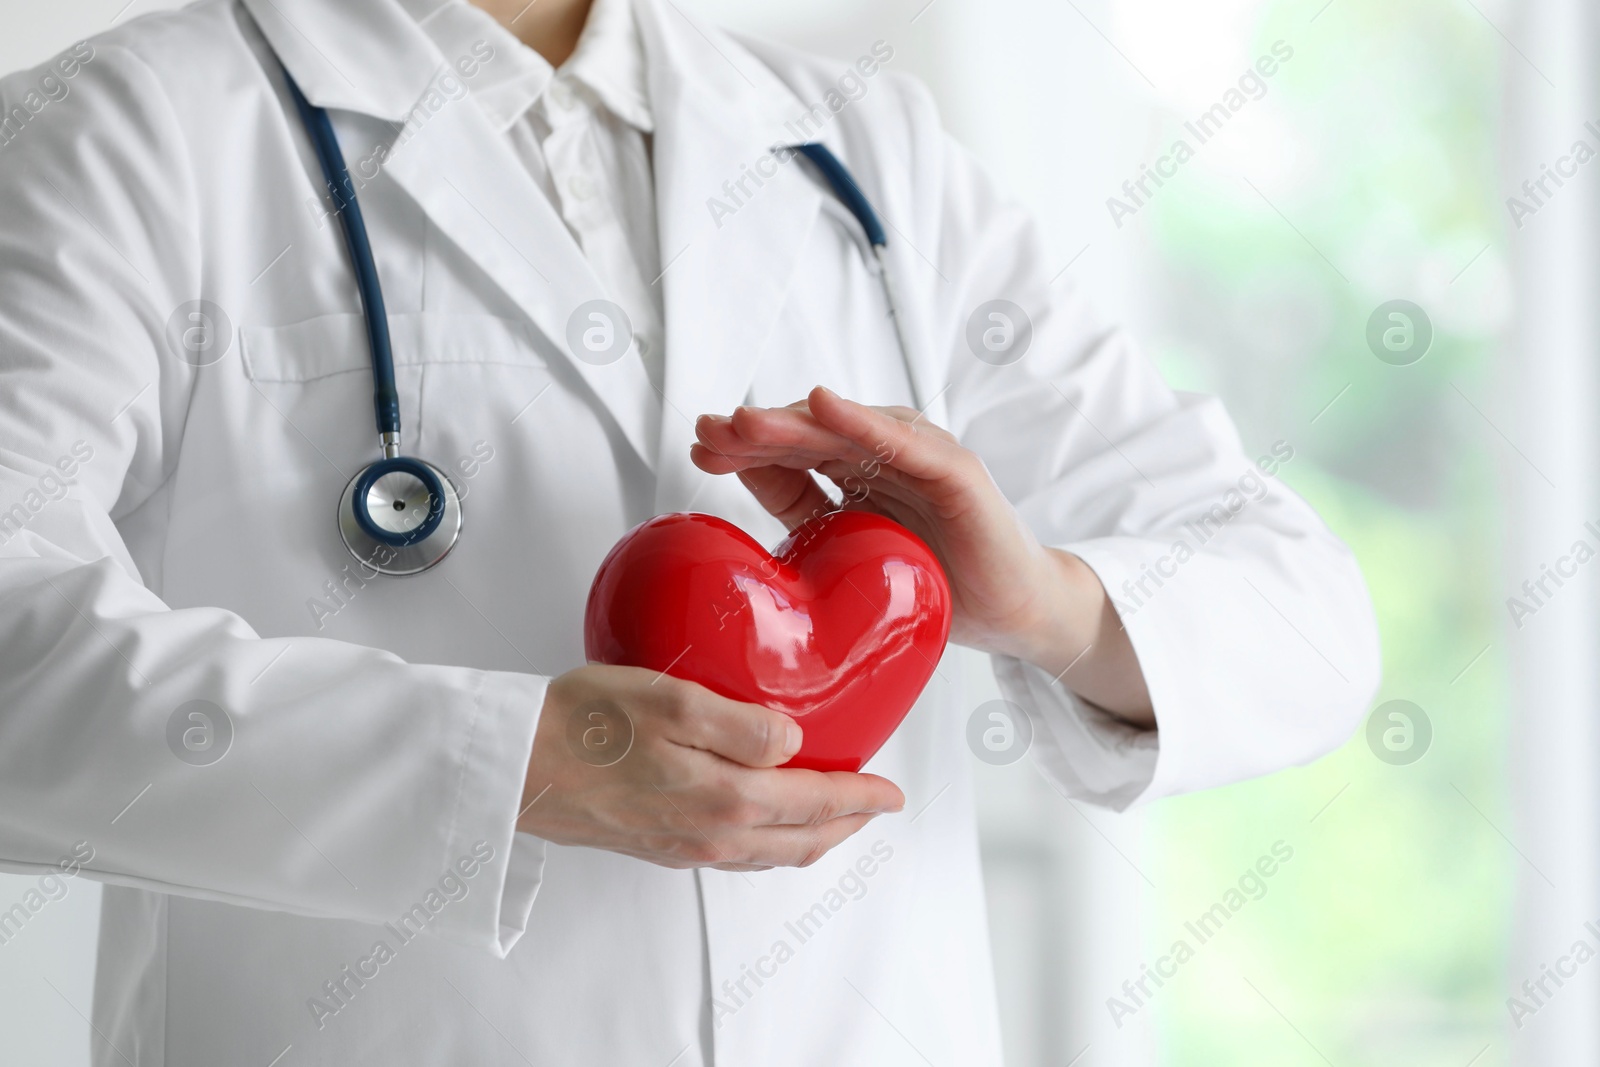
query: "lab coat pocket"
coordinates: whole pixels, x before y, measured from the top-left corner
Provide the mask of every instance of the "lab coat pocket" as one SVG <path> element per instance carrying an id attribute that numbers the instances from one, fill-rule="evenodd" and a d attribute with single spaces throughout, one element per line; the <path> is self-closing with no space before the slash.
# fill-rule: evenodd
<path id="1" fill-rule="evenodd" d="M 304 382 L 349 373 L 371 374 L 371 359 L 365 317 L 358 314 L 330 314 L 279 327 L 240 327 L 244 372 L 256 382 Z M 387 316 L 394 364 L 398 369 L 425 364 L 482 363 L 545 367 L 544 361 L 537 352 L 530 328 L 525 322 L 486 315 L 422 313 Z"/>

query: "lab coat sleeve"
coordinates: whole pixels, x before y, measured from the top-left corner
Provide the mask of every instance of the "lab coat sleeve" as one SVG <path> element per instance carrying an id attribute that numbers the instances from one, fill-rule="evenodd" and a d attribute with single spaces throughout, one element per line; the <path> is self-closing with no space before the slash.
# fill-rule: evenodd
<path id="1" fill-rule="evenodd" d="M 1172 391 L 1125 333 L 1098 320 L 1026 211 L 1004 198 L 964 151 L 942 136 L 927 152 L 944 178 L 922 211 L 939 233 L 937 259 L 946 278 L 932 312 L 947 366 L 949 426 L 984 462 L 1041 542 L 1073 553 L 1089 564 L 1110 594 L 1137 654 L 1153 703 L 1158 729 L 1142 731 L 1077 698 L 1050 673 L 1001 655 L 992 663 L 1004 696 L 1027 711 L 1035 725 L 1034 757 L 1064 792 L 1114 808 L 1243 779 L 1315 759 L 1348 738 L 1378 685 L 1379 657 L 1375 620 L 1362 576 L 1352 554 L 1281 480 L 1301 459 L 1296 424 L 1285 421 L 1282 439 L 1247 453 L 1219 400 Z M 1032 336 L 1021 359 L 974 355 L 983 329 L 1004 324 L 981 314 L 976 337 L 970 325 L 979 307 L 999 299 L 1020 307 Z"/>
<path id="2" fill-rule="evenodd" d="M 525 927 L 543 863 L 543 844 L 513 830 L 546 679 L 529 675 L 411 664 L 380 650 L 315 638 L 261 639 L 239 615 L 217 608 L 170 609 L 142 580 L 117 525 L 148 520 L 175 465 L 196 368 L 173 356 L 162 341 L 172 309 L 205 293 L 205 271 L 196 254 L 196 199 L 187 179 L 190 152 L 153 70 L 128 51 L 102 43 L 65 83 L 71 92 L 37 108 L 39 70 L 0 81 L 2 112 L 25 107 L 31 116 L 0 150 L 0 867 L 23 873 L 70 866 L 104 882 L 309 916 L 382 923 L 407 917 L 439 936 L 503 955 Z"/>

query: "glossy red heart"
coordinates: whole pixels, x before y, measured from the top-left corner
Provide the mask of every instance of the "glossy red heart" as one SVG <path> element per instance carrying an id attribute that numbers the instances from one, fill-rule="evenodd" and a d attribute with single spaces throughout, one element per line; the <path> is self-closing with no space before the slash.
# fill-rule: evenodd
<path id="1" fill-rule="evenodd" d="M 608 553 L 591 586 L 585 618 L 585 650 L 590 661 L 643 667 L 694 681 L 726 696 L 790 713 L 804 728 L 803 748 L 786 766 L 823 770 L 859 770 L 894 732 L 924 688 L 944 650 L 951 623 L 951 597 L 943 569 L 925 543 L 898 523 L 867 512 L 839 511 L 811 521 L 794 532 L 770 554 L 737 526 L 710 515 L 687 513 L 658 516 L 633 529 Z"/>

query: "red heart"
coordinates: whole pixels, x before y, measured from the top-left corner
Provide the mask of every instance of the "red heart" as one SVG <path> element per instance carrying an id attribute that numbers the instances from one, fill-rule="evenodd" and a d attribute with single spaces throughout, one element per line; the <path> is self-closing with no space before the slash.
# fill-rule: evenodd
<path id="1" fill-rule="evenodd" d="M 923 542 L 899 524 L 868 512 L 838 511 L 806 523 L 769 554 L 743 530 L 717 517 L 691 513 L 668 514 L 649 520 L 626 534 L 605 558 L 590 589 L 585 620 L 585 651 L 590 661 L 644 667 L 698 683 L 728 698 L 764 705 L 793 715 L 804 728 L 804 745 L 786 767 L 856 771 L 880 749 L 920 695 L 944 650 L 951 624 L 951 597 L 941 565 Z"/>

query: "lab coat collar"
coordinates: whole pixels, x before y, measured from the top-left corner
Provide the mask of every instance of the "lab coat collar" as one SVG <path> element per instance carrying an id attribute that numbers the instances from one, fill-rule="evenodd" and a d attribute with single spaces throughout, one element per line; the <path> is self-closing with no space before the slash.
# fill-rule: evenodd
<path id="1" fill-rule="evenodd" d="M 480 107 L 450 105 L 419 118 L 418 103 L 449 62 L 418 24 L 442 0 L 241 0 L 311 103 L 408 124 L 383 169 L 418 202 L 435 226 L 456 243 L 519 305 L 549 342 L 544 349 L 582 378 L 644 462 L 657 471 L 657 511 L 688 509 L 708 482 L 687 458 L 697 415 L 727 412 L 745 399 L 766 339 L 775 325 L 822 197 L 797 164 L 774 165 L 770 151 L 795 139 L 785 127 L 808 110 L 775 75 L 732 37 L 687 15 L 670 0 L 632 0 L 645 57 L 655 131 L 653 147 L 667 350 L 664 393 L 657 395 L 636 352 L 600 367 L 576 358 L 567 344 L 568 322 L 583 304 L 609 296 L 560 217 Z"/>
<path id="2" fill-rule="evenodd" d="M 417 22 L 438 6 L 439 0 L 240 0 L 311 103 L 327 109 L 353 111 L 397 123 L 403 121 L 444 68 L 446 62 Z"/>
<path id="3" fill-rule="evenodd" d="M 655 127 L 654 150 L 666 340 L 664 411 L 661 419 L 656 511 L 690 510 L 712 479 L 689 463 L 694 418 L 706 413 L 726 413 L 745 399 L 766 341 L 778 320 L 803 248 L 819 212 L 819 189 L 797 165 L 773 163 L 772 150 L 795 140 L 785 127 L 808 110 L 789 88 L 735 39 L 714 26 L 702 24 L 671 0 L 633 0 L 645 53 Z M 771 177 L 749 178 L 757 169 L 776 172 Z"/>
<path id="4" fill-rule="evenodd" d="M 396 129 L 381 170 L 418 204 L 435 228 L 458 247 L 523 311 L 543 340 L 535 345 L 556 378 L 579 378 L 595 403 L 611 414 L 623 438 L 647 466 L 655 468 L 662 405 L 636 352 L 599 366 L 575 357 L 568 343 L 569 325 L 586 305 L 610 297 L 562 219 L 484 110 L 468 99 L 448 99 L 433 90 L 451 64 L 417 21 L 434 11 L 441 0 L 243 0 L 281 61 L 312 103 L 335 111 L 345 109 L 384 120 Z M 352 140 L 343 146 L 348 159 L 364 147 Z"/>
<path id="5" fill-rule="evenodd" d="M 540 54 L 525 45 L 486 11 L 462 0 L 444 0 L 416 21 L 445 57 L 471 55 L 480 41 L 489 45 L 494 51 L 494 62 L 482 65 L 471 84 L 471 98 L 500 133 L 508 131 L 544 93 L 554 77 L 554 69 Z"/>

